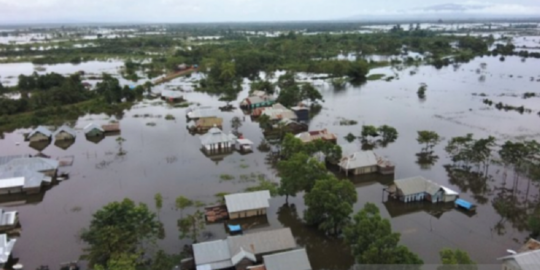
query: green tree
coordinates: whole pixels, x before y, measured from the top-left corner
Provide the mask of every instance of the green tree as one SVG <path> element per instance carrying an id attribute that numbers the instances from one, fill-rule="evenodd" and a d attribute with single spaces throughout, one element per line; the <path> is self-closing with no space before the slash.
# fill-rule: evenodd
<path id="1" fill-rule="evenodd" d="M 235 134 L 238 134 L 238 129 L 242 126 L 242 122 L 239 117 L 236 116 L 231 119 L 231 126 L 233 129 Z"/>
<path id="2" fill-rule="evenodd" d="M 304 218 L 308 224 L 317 225 L 319 229 L 328 233 L 336 235 L 340 233 L 343 227 L 349 223 L 350 219 L 350 215 L 353 211 L 353 205 L 357 200 L 357 195 L 355 187 L 350 181 L 344 180 L 339 180 L 333 176 L 326 175 L 321 179 L 316 180 L 315 184 L 312 190 L 303 197 L 307 208 L 304 214 Z"/>
<path id="3" fill-rule="evenodd" d="M 369 71 L 369 66 L 368 64 L 365 60 L 362 59 L 355 61 L 350 64 L 347 74 L 353 81 L 364 81 Z"/>
<path id="4" fill-rule="evenodd" d="M 104 97 L 105 101 L 108 103 L 117 103 L 121 102 L 123 95 L 122 88 L 119 83 L 118 79 L 115 78 L 108 74 L 104 73 L 103 77 L 101 82 L 97 83 L 96 88 L 96 93 Z"/>
<path id="5" fill-rule="evenodd" d="M 417 92 L 418 97 L 421 99 L 425 99 L 426 96 L 425 95 L 426 89 L 427 91 L 427 86 L 425 85 L 421 85 L 423 86 L 420 86 Z"/>
<path id="6" fill-rule="evenodd" d="M 93 214 L 89 228 L 84 229 L 81 234 L 81 239 L 89 245 L 85 250 L 84 259 L 88 260 L 90 266 L 97 264 L 106 265 L 112 255 L 125 254 L 131 255 L 140 253 L 144 243 L 156 241 L 158 234 L 159 224 L 156 220 L 156 215 L 150 211 L 146 205 L 141 203 L 137 205 L 129 199 L 125 199 L 121 202 L 113 202 L 108 204 Z"/>
<path id="7" fill-rule="evenodd" d="M 418 133 L 417 142 L 421 144 L 425 144 L 425 147 L 422 148 L 422 152 L 425 152 L 433 149 L 433 147 L 442 141 L 442 138 L 435 131 L 421 130 L 423 131 L 418 131 Z"/>
<path id="8" fill-rule="evenodd" d="M 279 161 L 277 165 L 278 172 L 281 179 L 280 185 L 278 190 L 279 195 L 286 196 L 286 202 L 288 202 L 288 197 L 290 196 L 295 197 L 297 192 L 304 191 L 310 192 L 315 184 L 316 179 L 327 174 L 326 168 L 324 164 L 319 162 L 305 153 L 299 152 L 294 154 L 288 159 Z"/>
<path id="9" fill-rule="evenodd" d="M 282 159 L 286 160 L 290 158 L 293 154 L 301 152 L 303 152 L 305 148 L 303 142 L 292 134 L 291 133 L 287 133 L 284 138 L 281 144 L 281 155 Z"/>
<path id="10" fill-rule="evenodd" d="M 223 82 L 232 82 L 236 76 L 236 68 L 235 63 L 231 62 L 225 62 L 221 64 L 221 72 L 219 76 L 219 79 Z"/>
<path id="11" fill-rule="evenodd" d="M 323 98 L 321 94 L 311 83 L 308 83 L 301 86 L 301 99 L 304 100 L 308 100 L 312 103 L 319 101 L 319 100 L 324 102 Z"/>
<path id="12" fill-rule="evenodd" d="M 476 263 L 470 259 L 469 255 L 466 252 L 459 249 L 454 250 L 450 249 L 442 249 L 439 253 L 441 260 L 443 265 L 437 268 L 439 270 L 476 270 L 477 268 Z"/>
<path id="13" fill-rule="evenodd" d="M 418 256 L 411 252 L 405 247 L 399 245 L 400 234 L 392 231 L 389 220 L 382 218 L 376 205 L 371 203 L 366 203 L 363 209 L 356 214 L 353 218 L 353 222 L 345 228 L 344 233 L 346 243 L 351 245 L 352 252 L 359 264 L 397 264 L 420 265 L 424 263 Z"/>
<path id="14" fill-rule="evenodd" d="M 192 214 L 188 215 L 184 218 L 179 219 L 177 224 L 180 232 L 180 239 L 190 238 L 196 244 L 198 236 L 205 226 L 205 220 L 203 212 L 197 209 L 196 212 Z"/>
<path id="15" fill-rule="evenodd" d="M 264 130 L 267 130 L 272 128 L 272 125 L 271 120 L 269 116 L 265 114 L 264 114 L 259 117 L 258 118 L 257 120 L 259 124 L 259 127 Z"/>
<path id="16" fill-rule="evenodd" d="M 300 88 L 296 85 L 292 85 L 285 88 L 281 88 L 278 97 L 276 101 L 280 103 L 286 107 L 289 107 L 298 105 L 298 103 L 302 101 L 302 97 Z"/>
<path id="17" fill-rule="evenodd" d="M 360 139 L 363 141 L 371 141 L 370 137 L 372 138 L 377 137 L 379 136 L 379 132 L 377 128 L 377 127 L 370 125 L 364 125 L 363 124 L 362 129 L 360 136 Z"/>
<path id="18" fill-rule="evenodd" d="M 158 217 L 159 219 L 159 214 L 162 208 L 163 200 L 161 193 L 156 193 L 154 197 L 155 203 L 156 208 L 158 213 Z"/>
<path id="19" fill-rule="evenodd" d="M 110 259 L 106 262 L 105 266 L 99 265 L 95 265 L 94 268 L 96 270 L 136 270 L 139 263 L 138 262 L 140 255 L 124 253 L 117 254 L 112 254 Z"/>
<path id="20" fill-rule="evenodd" d="M 386 125 L 382 125 L 384 126 L 381 126 L 377 129 L 378 133 L 382 138 L 382 142 L 383 144 L 387 144 L 393 142 L 397 139 L 399 134 L 397 130 L 393 127 Z"/>
<path id="21" fill-rule="evenodd" d="M 255 81 L 251 83 L 250 88 L 251 91 L 249 92 L 257 91 L 255 90 L 263 91 L 267 94 L 269 95 L 273 95 L 275 92 L 275 85 L 270 82 L 266 80 L 264 81 L 262 81 L 258 80 L 260 81 Z"/>
<path id="22" fill-rule="evenodd" d="M 181 216 L 183 216 L 183 210 L 186 209 L 186 208 L 194 205 L 194 202 L 190 200 L 183 196 L 180 196 L 176 198 L 175 203 L 176 209 L 181 211 Z"/>

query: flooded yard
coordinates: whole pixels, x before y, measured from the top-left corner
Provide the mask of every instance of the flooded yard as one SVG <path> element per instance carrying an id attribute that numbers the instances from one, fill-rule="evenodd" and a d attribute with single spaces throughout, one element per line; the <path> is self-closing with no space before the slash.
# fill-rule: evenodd
<path id="1" fill-rule="evenodd" d="M 447 140 L 434 148 L 440 159 L 430 168 L 418 166 L 416 157 L 422 147 L 416 142 L 417 130 L 434 130 L 446 138 L 473 133 L 477 137 L 496 136 L 500 145 L 504 140 L 521 139 L 540 139 L 540 98 L 522 99 L 523 92 L 540 92 L 539 60 L 507 57 L 504 62 L 495 57 L 483 57 L 459 66 L 450 66 L 438 70 L 431 66 L 409 67 L 404 69 L 386 68 L 372 70 L 372 74 L 398 74 L 393 81 L 370 81 L 360 86 L 348 86 L 342 90 L 335 90 L 329 82 L 321 80 L 314 81 L 325 99 L 321 112 L 312 119 L 309 128 L 313 130 L 326 128 L 338 135 L 338 143 L 346 144 L 344 137 L 349 133 L 359 136 L 362 124 L 379 126 L 385 124 L 395 127 L 399 132 L 399 139 L 385 148 L 374 149 L 377 153 L 388 158 L 396 164 L 395 178 L 375 175 L 352 178 L 358 194 L 355 212 L 367 202 L 377 203 L 383 216 L 390 219 L 394 230 L 402 234 L 401 243 L 417 254 L 428 264 L 439 263 L 439 250 L 446 247 L 464 249 L 478 264 L 497 264 L 496 258 L 505 255 L 506 249 L 517 249 L 529 235 L 510 220 L 503 221 L 491 203 L 504 185 L 503 168 L 491 167 L 492 180 L 486 183 L 463 183 L 450 179 L 443 165 L 451 163 L 444 150 Z M 145 100 L 118 117 L 127 155 L 118 158 L 116 136 L 108 137 L 97 143 L 87 141 L 80 130 L 88 123 L 106 124 L 111 118 L 104 115 L 86 115 L 77 121 L 78 136 L 75 143 L 65 150 L 51 143 L 42 152 L 53 157 L 75 156 L 73 166 L 60 169 L 70 173 L 71 179 L 51 188 L 42 197 L 25 202 L 23 197 L 4 202 L 3 209 L 18 209 L 23 231 L 12 253 L 30 270 L 44 264 L 55 266 L 62 262 L 76 260 L 84 247 L 77 235 L 91 221 L 91 214 L 110 202 L 129 198 L 137 202 L 144 202 L 154 209 L 154 195 L 159 192 L 164 196 L 164 206 L 160 214 L 167 236 L 157 244 L 168 252 L 179 252 L 188 241 L 179 240 L 176 224 L 181 212 L 174 210 L 174 199 L 180 195 L 209 204 L 217 202 L 216 194 L 222 192 L 238 192 L 257 183 L 250 180 L 252 174 L 265 174 L 268 179 L 278 182 L 275 172 L 266 161 L 266 154 L 255 149 L 253 154 L 243 155 L 236 152 L 212 158 L 205 156 L 200 149 L 199 135 L 191 135 L 186 129 L 185 108 L 175 108 L 157 100 Z M 286 203 L 282 196 L 271 199 L 267 220 L 250 231 L 290 227 L 299 245 L 306 247 L 313 269 L 349 269 L 355 261 L 341 239 L 328 238 L 315 229 L 302 225 L 303 193 Z M 420 175 L 461 192 L 461 198 L 478 204 L 477 215 L 470 216 L 451 208 L 397 204 L 387 201 L 382 188 L 393 180 Z M 24 130 L 16 130 L 0 140 L 0 155 L 37 154 L 23 139 Z M 231 119 L 236 115 L 243 120 L 240 131 L 257 145 L 264 139 L 259 126 L 237 110 L 222 113 L 224 130 L 229 133 Z M 74 67 L 49 67 L 46 72 L 71 72 L 88 69 L 97 73 L 116 69 L 118 64 L 113 62 L 105 67 L 93 68 L 91 62 Z M 218 98 L 190 91 L 184 97 L 190 102 L 216 107 L 225 105 Z M 498 110 L 482 103 L 484 98 L 507 104 L 529 108 L 532 113 Z M 204 240 L 220 239 L 227 236 L 222 223 L 206 226 Z M 0 67 L 3 78 L 33 71 L 33 67 L 21 65 L 12 68 Z M 426 100 L 419 100 L 415 92 L 423 83 L 427 85 Z M 340 126 L 339 120 L 344 118 L 358 120 L 358 126 Z M 524 200 L 537 203 L 538 188 L 534 187 Z M 169 84 L 190 86 L 192 80 L 176 79 Z M 247 96 L 248 84 L 235 103 Z M 225 173 L 236 178 L 226 181 L 219 178 Z M 528 182 L 524 180 L 517 187 L 525 191 Z M 175 116 L 174 122 L 163 118 L 168 114 Z M 153 117 L 139 117 L 146 114 Z"/>

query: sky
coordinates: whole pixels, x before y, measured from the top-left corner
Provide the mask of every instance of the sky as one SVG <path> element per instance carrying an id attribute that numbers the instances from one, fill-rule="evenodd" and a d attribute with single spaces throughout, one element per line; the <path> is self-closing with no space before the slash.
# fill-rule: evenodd
<path id="1" fill-rule="evenodd" d="M 477 18 L 482 17 L 540 17 L 540 0 L 497 0 L 481 1 L 459 0 L 378 0 L 374 1 L 360 0 L 151 0 L 0 0 L 0 23 L 5 24 L 48 22 L 46 23 L 88 23 L 109 22 L 113 23 L 132 22 L 150 23 L 155 22 L 179 23 L 188 22 L 235 22 L 258 21 L 287 21 L 328 20 L 390 18 L 405 19 L 416 18 L 459 17 Z"/>

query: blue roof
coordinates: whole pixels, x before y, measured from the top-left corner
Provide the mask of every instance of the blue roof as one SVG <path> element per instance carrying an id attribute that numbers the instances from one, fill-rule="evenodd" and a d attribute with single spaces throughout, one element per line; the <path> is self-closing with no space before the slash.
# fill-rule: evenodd
<path id="1" fill-rule="evenodd" d="M 229 231 L 234 232 L 241 232 L 242 230 L 241 226 L 239 225 L 232 225 L 228 224 Z"/>
<path id="2" fill-rule="evenodd" d="M 473 206 L 473 204 L 462 199 L 457 199 L 455 202 L 455 204 L 462 207 L 466 209 L 471 209 Z"/>

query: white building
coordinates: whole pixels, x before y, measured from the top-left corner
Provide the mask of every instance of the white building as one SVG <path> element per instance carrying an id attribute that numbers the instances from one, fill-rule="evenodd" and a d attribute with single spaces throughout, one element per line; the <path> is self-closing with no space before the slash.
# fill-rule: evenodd
<path id="1" fill-rule="evenodd" d="M 233 147 L 237 137 L 232 134 L 227 134 L 218 128 L 217 127 L 213 127 L 205 134 L 200 137 L 201 143 L 203 147 L 206 151 L 212 151 L 227 150 Z"/>

